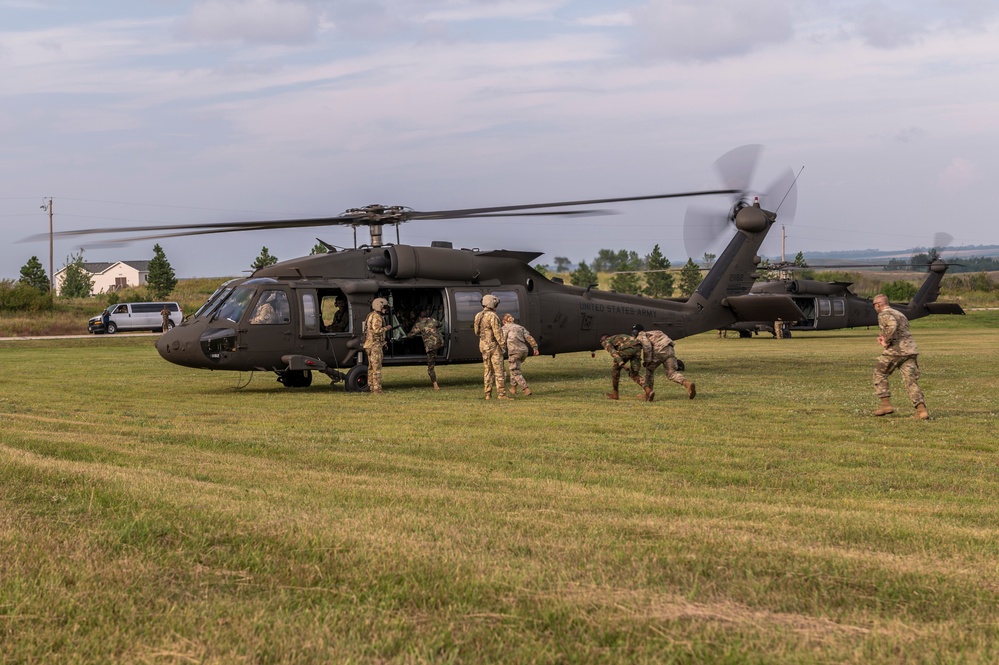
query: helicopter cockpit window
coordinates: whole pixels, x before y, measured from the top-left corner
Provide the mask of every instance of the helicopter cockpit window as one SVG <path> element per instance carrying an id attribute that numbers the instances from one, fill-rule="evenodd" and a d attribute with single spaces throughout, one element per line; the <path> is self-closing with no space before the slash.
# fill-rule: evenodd
<path id="1" fill-rule="evenodd" d="M 338 289 L 321 289 L 319 293 L 322 331 L 326 333 L 342 333 L 349 332 L 350 326 L 349 303 L 343 292 Z"/>
<path id="2" fill-rule="evenodd" d="M 203 315 L 207 314 L 216 307 L 219 303 L 223 301 L 233 288 L 231 284 L 234 280 L 229 280 L 220 286 L 193 315 L 193 318 L 198 318 Z"/>
<path id="3" fill-rule="evenodd" d="M 284 324 L 290 320 L 290 312 L 287 296 L 284 291 L 276 290 L 264 290 L 259 298 L 250 319 L 250 324 Z"/>
<path id="4" fill-rule="evenodd" d="M 244 285 L 235 288 L 222 304 L 214 318 L 215 319 L 226 319 L 237 323 L 242 317 L 246 309 L 256 290 L 256 286 L 250 286 Z"/>

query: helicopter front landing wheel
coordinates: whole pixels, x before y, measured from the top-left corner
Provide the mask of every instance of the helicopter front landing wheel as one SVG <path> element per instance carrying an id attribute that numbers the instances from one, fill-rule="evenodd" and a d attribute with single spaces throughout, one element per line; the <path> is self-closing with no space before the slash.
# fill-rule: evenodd
<path id="1" fill-rule="evenodd" d="M 358 364 L 353 367 L 347 372 L 345 380 L 345 390 L 348 392 L 369 392 L 367 375 L 368 373 L 368 367 L 364 364 Z"/>
<path id="2" fill-rule="evenodd" d="M 287 370 L 289 371 L 279 372 L 277 380 L 287 388 L 308 388 L 312 383 L 312 374 L 311 370 Z"/>

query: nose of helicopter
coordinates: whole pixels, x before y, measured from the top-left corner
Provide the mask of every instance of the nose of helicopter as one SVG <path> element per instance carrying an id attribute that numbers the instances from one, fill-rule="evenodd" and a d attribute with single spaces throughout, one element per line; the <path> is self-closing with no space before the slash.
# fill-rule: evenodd
<path id="1" fill-rule="evenodd" d="M 155 341 L 155 346 L 161 357 L 170 362 L 187 367 L 199 368 L 205 366 L 205 357 L 201 347 L 198 333 L 192 330 L 193 326 L 183 325 L 172 328 L 162 335 Z"/>

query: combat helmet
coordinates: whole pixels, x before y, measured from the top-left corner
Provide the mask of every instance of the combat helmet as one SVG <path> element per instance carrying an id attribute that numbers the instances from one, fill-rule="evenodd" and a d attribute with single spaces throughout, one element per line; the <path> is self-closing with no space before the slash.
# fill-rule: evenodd
<path id="1" fill-rule="evenodd" d="M 495 310 L 498 306 L 500 302 L 499 298 L 491 294 L 487 294 L 482 298 L 481 302 L 482 306 L 486 308 L 491 310 Z"/>
<path id="2" fill-rule="evenodd" d="M 390 306 L 388 302 L 385 298 L 376 298 L 372 301 L 371 306 L 373 311 L 381 313 Z"/>

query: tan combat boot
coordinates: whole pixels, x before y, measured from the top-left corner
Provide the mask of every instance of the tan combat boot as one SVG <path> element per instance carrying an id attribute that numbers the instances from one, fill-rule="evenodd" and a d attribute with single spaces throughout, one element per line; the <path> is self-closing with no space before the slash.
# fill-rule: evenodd
<path id="1" fill-rule="evenodd" d="M 438 381 L 433 381 L 433 386 L 434 390 L 440 390 L 440 388 L 437 382 Z"/>
<path id="2" fill-rule="evenodd" d="M 609 399 L 614 400 L 619 400 L 619 394 L 617 390 L 614 390 L 614 391 L 606 393 L 606 397 Z"/>
<path id="3" fill-rule="evenodd" d="M 653 401 L 655 396 L 655 392 L 647 386 L 643 386 L 645 394 L 644 396 L 644 400 L 649 402 Z"/>
<path id="4" fill-rule="evenodd" d="M 915 408 L 916 412 L 914 417 L 918 419 L 929 419 L 930 417 L 924 403 L 918 403 Z"/>
<path id="5" fill-rule="evenodd" d="M 516 393 L 516 384 L 514 383 L 513 385 L 512 383 L 509 391 L 511 395 L 515 395 Z"/>
<path id="6" fill-rule="evenodd" d="M 523 391 L 523 395 L 526 396 L 528 396 L 532 394 L 532 392 L 529 388 L 525 388 Z"/>
<path id="7" fill-rule="evenodd" d="M 881 404 L 879 408 L 873 412 L 873 415 L 878 416 L 882 416 L 894 413 L 894 408 L 891 403 L 890 397 L 881 397 Z"/>
<path id="8" fill-rule="evenodd" d="M 696 387 L 695 383 L 688 380 L 685 380 L 682 385 L 687 391 L 689 399 L 694 399 L 696 396 Z"/>

